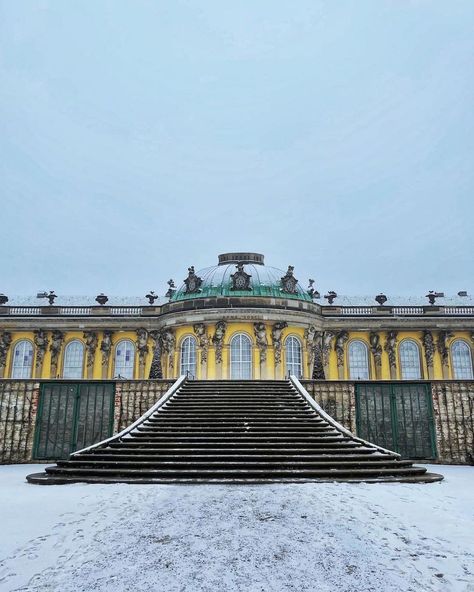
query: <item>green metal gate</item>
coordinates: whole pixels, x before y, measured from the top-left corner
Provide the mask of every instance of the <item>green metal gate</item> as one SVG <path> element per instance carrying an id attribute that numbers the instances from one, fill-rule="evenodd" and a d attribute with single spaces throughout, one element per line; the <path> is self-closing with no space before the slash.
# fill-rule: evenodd
<path id="1" fill-rule="evenodd" d="M 84 382 L 77 383 L 67 382 L 41 383 L 39 404 L 37 417 L 33 457 L 42 460 L 57 460 L 67 458 L 71 452 L 86 447 L 110 436 L 113 428 L 115 387 L 114 383 Z"/>
<path id="2" fill-rule="evenodd" d="M 398 452 L 404 458 L 436 459 L 436 445 L 430 384 L 424 383 L 356 383 L 356 391 L 357 433 L 362 438 L 388 449 Z"/>

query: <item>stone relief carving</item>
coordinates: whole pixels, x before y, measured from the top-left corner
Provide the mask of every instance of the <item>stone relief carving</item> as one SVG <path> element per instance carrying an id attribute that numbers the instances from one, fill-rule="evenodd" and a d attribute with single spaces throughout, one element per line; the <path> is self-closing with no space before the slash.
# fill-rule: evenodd
<path id="1" fill-rule="evenodd" d="M 226 322 L 222 320 L 217 322 L 214 335 L 212 341 L 215 347 L 216 354 L 216 363 L 222 363 L 222 353 L 225 335 L 226 329 Z"/>
<path id="2" fill-rule="evenodd" d="M 272 341 L 274 352 L 275 365 L 281 364 L 282 337 L 282 333 L 284 329 L 288 326 L 288 322 L 277 322 L 273 324 L 271 331 L 272 337 Z"/>
<path id="3" fill-rule="evenodd" d="M 320 380 L 325 378 L 324 364 L 323 359 L 323 348 L 324 332 L 320 331 L 316 331 L 313 342 L 314 360 L 313 370 L 312 374 L 312 378 L 315 379 Z"/>
<path id="4" fill-rule="evenodd" d="M 170 328 L 166 328 L 161 331 L 160 337 L 161 341 L 162 351 L 167 354 L 168 354 L 168 364 L 171 371 L 174 367 L 174 357 L 176 342 L 174 331 Z"/>
<path id="5" fill-rule="evenodd" d="M 425 357 L 428 368 L 433 368 L 433 361 L 435 349 L 435 345 L 433 336 L 431 330 L 425 330 L 423 333 L 423 338 L 422 338 L 424 349 Z"/>
<path id="6" fill-rule="evenodd" d="M 136 340 L 136 345 L 138 353 L 139 359 L 139 364 L 142 365 L 145 363 L 145 359 L 147 354 L 149 350 L 148 345 L 148 332 L 145 328 L 140 328 L 136 330 L 137 339 Z"/>
<path id="7" fill-rule="evenodd" d="M 64 342 L 64 333 L 59 330 L 54 330 L 52 333 L 51 342 L 50 346 L 51 358 L 52 374 L 56 374 L 59 356 L 61 350 Z"/>
<path id="8" fill-rule="evenodd" d="M 196 275 L 194 266 L 188 267 L 188 277 L 183 281 L 186 286 L 185 294 L 199 293 L 201 290 L 200 288 L 202 284 L 202 278 Z"/>
<path id="9" fill-rule="evenodd" d="M 347 331 L 341 331 L 337 334 L 334 348 L 336 352 L 337 360 L 337 367 L 342 368 L 344 364 L 344 357 L 345 345 L 348 340 L 349 336 Z"/>
<path id="10" fill-rule="evenodd" d="M 34 341 L 36 348 L 36 357 L 35 366 L 37 370 L 42 366 L 44 358 L 47 349 L 48 343 L 47 332 L 40 329 L 34 331 Z"/>
<path id="11" fill-rule="evenodd" d="M 193 327 L 198 343 L 198 344 L 201 349 L 201 364 L 206 363 L 208 358 L 208 351 L 210 340 L 209 336 L 207 333 L 206 325 L 203 323 L 196 323 Z"/>
<path id="12" fill-rule="evenodd" d="M 112 339 L 113 331 L 109 330 L 103 330 L 103 337 L 101 342 L 100 349 L 102 353 L 102 366 L 107 368 L 109 361 L 110 355 L 112 347 Z"/>
<path id="13" fill-rule="evenodd" d="M 324 367 L 327 367 L 329 363 L 329 358 L 333 339 L 335 335 L 333 331 L 324 331 L 322 338 L 322 362 Z"/>
<path id="14" fill-rule="evenodd" d="M 98 337 L 96 331 L 87 331 L 83 333 L 83 337 L 85 341 L 85 346 L 87 355 L 86 358 L 86 365 L 88 369 L 92 369 L 93 367 L 95 355 L 98 343 Z"/>
<path id="15" fill-rule="evenodd" d="M 306 348 L 308 353 L 310 365 L 312 365 L 314 361 L 314 345 L 315 338 L 317 331 L 315 325 L 311 325 L 307 327 L 304 333 L 304 336 L 306 344 Z"/>
<path id="16" fill-rule="evenodd" d="M 237 271 L 233 273 L 230 277 L 232 282 L 231 291 L 251 291 L 250 280 L 252 276 L 244 271 L 244 264 L 240 262 L 236 264 Z"/>
<path id="17" fill-rule="evenodd" d="M 266 360 L 268 341 L 267 337 L 265 324 L 261 322 L 257 323 L 254 323 L 254 332 L 256 339 L 256 344 L 259 349 L 260 357 L 260 363 L 264 363 Z"/>
<path id="18" fill-rule="evenodd" d="M 398 335 L 397 331 L 388 331 L 386 341 L 384 348 L 388 355 L 390 368 L 393 370 L 396 368 L 396 357 L 397 335 Z"/>
<path id="19" fill-rule="evenodd" d="M 165 297 L 171 300 L 174 294 L 176 293 L 177 289 L 176 287 L 173 279 L 169 279 L 167 283 L 169 287 L 165 295 Z"/>
<path id="20" fill-rule="evenodd" d="M 438 340 L 437 345 L 438 351 L 440 354 L 443 366 L 447 367 L 449 364 L 449 349 L 447 343 L 448 340 L 452 337 L 452 333 L 449 331 L 439 331 L 438 336 Z"/>
<path id="21" fill-rule="evenodd" d="M 12 341 L 11 333 L 3 330 L 0 334 L 0 367 L 5 367 L 7 355 Z"/>
<path id="22" fill-rule="evenodd" d="M 382 353 L 383 349 L 380 343 L 380 335 L 375 332 L 370 332 L 369 337 L 370 346 L 370 350 L 374 358 L 375 366 L 380 368 L 382 364 Z"/>
<path id="23" fill-rule="evenodd" d="M 293 276 L 294 266 L 289 265 L 285 275 L 281 279 L 281 288 L 282 292 L 293 294 L 297 294 L 297 286 L 298 280 Z"/>

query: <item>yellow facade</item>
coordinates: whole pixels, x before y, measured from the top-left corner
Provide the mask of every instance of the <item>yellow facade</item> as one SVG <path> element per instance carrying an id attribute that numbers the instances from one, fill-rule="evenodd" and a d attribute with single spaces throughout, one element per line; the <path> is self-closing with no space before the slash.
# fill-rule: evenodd
<path id="1" fill-rule="evenodd" d="M 215 330 L 215 323 L 206 324 L 209 346 L 207 353 L 207 362 L 203 362 L 203 350 L 198 346 L 196 352 L 196 379 L 230 378 L 230 343 L 234 335 L 241 333 L 249 337 L 252 344 L 252 379 L 283 379 L 287 374 L 285 340 L 290 336 L 295 336 L 301 344 L 302 378 L 311 378 L 310 352 L 305 339 L 305 326 L 287 326 L 282 333 L 281 360 L 279 364 L 275 364 L 275 352 L 272 342 L 271 323 L 266 323 L 266 334 L 268 345 L 265 349 L 266 361 L 260 363 L 260 350 L 256 343 L 253 322 L 228 322 L 222 349 L 222 363 L 216 362 L 216 350 L 212 341 Z M 326 369 L 326 380 L 336 380 L 342 378 L 347 380 L 351 379 L 348 355 L 350 344 L 355 340 L 363 342 L 367 349 L 369 368 L 369 379 L 373 380 L 379 378 L 383 380 L 402 379 L 399 351 L 400 344 L 406 339 L 417 343 L 422 379 L 455 379 L 452 370 L 451 346 L 455 340 L 463 340 L 472 351 L 472 340 L 470 331 L 455 331 L 450 333 L 446 342 L 449 353 L 448 361 L 443 364 L 443 358 L 437 346 L 437 330 L 432 331 L 435 343 L 431 376 L 428 368 L 423 341 L 423 331 L 398 331 L 397 336 L 395 377 L 391 373 L 388 354 L 384 347 L 387 340 L 387 331 L 378 331 L 382 347 L 380 372 L 378 377 L 374 355 L 370 350 L 369 331 L 348 331 L 348 337 L 344 346 L 344 359 L 343 366 L 338 365 L 338 359 L 333 342 L 328 355 L 329 362 Z M 115 330 L 112 335 L 112 345 L 108 359 L 103 366 L 103 354 L 100 347 L 103 339 L 103 331 L 97 331 L 98 344 L 94 354 L 92 370 L 88 373 L 86 367 L 87 354 L 84 348 L 82 377 L 96 379 L 113 379 L 116 375 L 114 362 L 117 345 L 121 340 L 128 340 L 134 344 L 135 350 L 133 369 L 133 379 L 148 378 L 153 358 L 153 339 L 148 338 L 148 352 L 144 357 L 144 366 L 140 369 L 139 358 L 136 348 L 137 335 L 135 330 Z M 12 378 L 13 352 L 18 341 L 26 340 L 33 345 L 34 356 L 30 378 L 54 379 L 63 377 L 64 357 L 65 347 L 75 339 L 85 345 L 83 331 L 74 331 L 64 331 L 64 341 L 58 357 L 56 372 L 52 373 L 52 358 L 50 348 L 46 349 L 42 365 L 36 367 L 36 356 L 35 335 L 33 331 L 11 331 L 12 341 L 6 357 L 4 372 L 4 378 Z M 196 337 L 192 324 L 184 324 L 174 328 L 175 346 L 171 361 L 167 353 L 162 356 L 163 378 L 175 378 L 181 373 L 180 354 L 182 341 L 188 336 Z M 48 343 L 51 343 L 51 331 L 47 331 Z"/>

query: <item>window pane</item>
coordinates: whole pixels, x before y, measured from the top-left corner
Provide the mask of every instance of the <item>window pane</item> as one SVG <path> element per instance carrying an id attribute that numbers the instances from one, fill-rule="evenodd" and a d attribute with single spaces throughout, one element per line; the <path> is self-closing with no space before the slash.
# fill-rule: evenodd
<path id="1" fill-rule="evenodd" d="M 134 375 L 134 369 L 135 347 L 131 341 L 127 340 L 123 340 L 118 343 L 116 347 L 115 358 L 114 376 L 122 378 L 133 379 Z"/>
<path id="2" fill-rule="evenodd" d="M 420 360 L 419 349 L 416 343 L 409 340 L 401 341 L 399 348 L 399 352 L 401 369 L 401 375 L 402 379 L 420 379 L 421 375 Z"/>
<path id="3" fill-rule="evenodd" d="M 196 341 L 193 337 L 189 336 L 184 339 L 181 346 L 180 364 L 181 374 L 188 374 L 190 378 L 196 378 Z"/>
<path id="4" fill-rule="evenodd" d="M 453 375 L 455 379 L 473 379 L 472 357 L 471 350 L 468 344 L 463 341 L 455 341 L 451 347 L 451 351 L 453 370 Z"/>
<path id="5" fill-rule="evenodd" d="M 78 341 L 71 341 L 66 347 L 64 356 L 63 373 L 63 378 L 76 379 L 81 379 L 83 376 L 84 347 L 82 343 Z"/>
<path id="6" fill-rule="evenodd" d="M 12 378 L 22 378 L 24 379 L 31 378 L 33 362 L 33 346 L 28 340 L 22 340 L 17 343 L 14 349 L 13 355 L 12 372 Z"/>
<path id="7" fill-rule="evenodd" d="M 302 376 L 302 360 L 301 345 L 298 339 L 292 336 L 291 336 L 286 339 L 285 345 L 286 355 L 286 374 L 294 375 L 299 378 Z"/>
<path id="8" fill-rule="evenodd" d="M 250 340 L 245 334 L 238 334 L 233 337 L 231 341 L 231 379 L 250 379 L 252 374 L 252 349 Z"/>
<path id="9" fill-rule="evenodd" d="M 351 379 L 362 380 L 369 380 L 369 371 L 367 347 L 362 341 L 352 341 L 349 345 L 349 370 Z"/>

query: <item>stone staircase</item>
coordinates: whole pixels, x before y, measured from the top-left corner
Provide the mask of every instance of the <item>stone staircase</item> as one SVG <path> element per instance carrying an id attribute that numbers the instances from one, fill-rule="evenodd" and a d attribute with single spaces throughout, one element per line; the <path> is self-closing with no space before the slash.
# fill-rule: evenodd
<path id="1" fill-rule="evenodd" d="M 296 381 L 228 381 L 183 381 L 175 393 L 124 432 L 104 442 L 79 452 L 40 473 L 27 476 L 28 482 L 39 484 L 61 484 L 73 482 L 105 483 L 110 482 L 143 483 L 206 482 L 242 482 L 361 481 L 370 482 L 383 481 L 430 482 L 442 479 L 440 475 L 427 473 L 425 468 L 414 466 L 410 460 L 400 460 L 398 455 L 356 438 L 323 413 Z"/>

